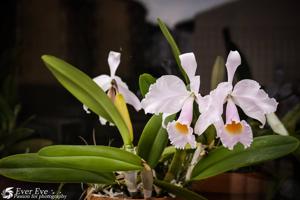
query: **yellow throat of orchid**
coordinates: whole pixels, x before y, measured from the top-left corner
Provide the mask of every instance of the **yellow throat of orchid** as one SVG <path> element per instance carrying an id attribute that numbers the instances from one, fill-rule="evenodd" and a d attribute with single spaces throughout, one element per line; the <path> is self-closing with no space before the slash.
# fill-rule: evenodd
<path id="1" fill-rule="evenodd" d="M 241 134 L 243 130 L 243 127 L 241 123 L 240 122 L 236 123 L 237 122 L 233 121 L 229 124 L 226 124 L 225 127 L 226 131 L 230 133 L 230 134 L 237 135 Z"/>
<path id="2" fill-rule="evenodd" d="M 181 134 L 185 135 L 188 134 L 188 130 L 189 130 L 187 125 L 179 123 L 180 122 L 176 122 L 175 127 L 177 131 Z"/>

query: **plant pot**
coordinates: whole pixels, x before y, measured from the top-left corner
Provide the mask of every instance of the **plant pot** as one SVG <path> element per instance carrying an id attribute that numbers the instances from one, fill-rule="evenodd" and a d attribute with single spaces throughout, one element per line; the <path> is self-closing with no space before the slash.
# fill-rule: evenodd
<path id="1" fill-rule="evenodd" d="M 237 173 L 234 172 L 230 173 L 226 173 L 219 175 L 200 181 L 194 182 L 192 185 L 192 190 L 198 193 L 202 194 L 209 199 L 218 199 L 222 196 L 222 199 L 238 200 L 247 199 L 255 200 L 260 199 L 264 199 L 264 195 L 266 194 L 267 188 L 269 181 L 263 174 L 254 172 L 250 173 Z"/>
<path id="2" fill-rule="evenodd" d="M 101 197 L 98 195 L 94 194 L 92 195 L 87 199 L 90 200 L 141 200 L 143 199 L 139 199 L 125 198 L 115 198 L 105 197 Z M 181 200 L 183 199 L 175 198 L 167 197 L 164 197 L 160 198 L 151 198 L 147 200 Z"/>

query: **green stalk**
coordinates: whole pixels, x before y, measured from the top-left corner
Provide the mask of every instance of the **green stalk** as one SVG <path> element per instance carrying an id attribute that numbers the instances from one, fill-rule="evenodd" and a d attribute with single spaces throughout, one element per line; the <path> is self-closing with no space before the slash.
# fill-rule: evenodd
<path id="1" fill-rule="evenodd" d="M 183 163 L 186 156 L 186 151 L 184 150 L 176 149 L 176 151 L 174 155 L 169 168 L 164 178 L 164 181 L 170 182 L 171 181 L 176 178 L 176 177 L 180 171 L 182 167 L 182 163 Z"/>

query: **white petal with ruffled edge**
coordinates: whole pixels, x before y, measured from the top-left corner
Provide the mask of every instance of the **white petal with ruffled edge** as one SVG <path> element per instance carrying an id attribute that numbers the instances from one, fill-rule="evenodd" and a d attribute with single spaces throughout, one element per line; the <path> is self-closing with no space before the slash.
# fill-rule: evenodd
<path id="1" fill-rule="evenodd" d="M 187 90 L 185 85 L 182 80 L 175 76 L 171 75 L 166 75 L 159 78 L 155 83 L 150 86 L 149 91 L 144 98 L 141 103 L 146 113 L 155 113 L 153 114 L 165 113 L 174 114 L 180 111 L 186 99 L 190 96 L 190 92 Z"/>
<path id="2" fill-rule="evenodd" d="M 275 112 L 278 104 L 274 98 L 269 98 L 267 94 L 264 90 L 260 89 L 261 86 L 256 81 L 247 79 L 238 82 L 235 86 L 231 95 L 236 105 L 238 105 L 244 112 L 244 113 L 250 117 L 255 119 L 261 122 L 261 127 L 263 127 L 266 121 L 266 119 L 265 115 L 269 113 Z"/>
<path id="3" fill-rule="evenodd" d="M 240 55 L 238 51 L 230 51 L 230 52 L 227 59 L 226 64 L 225 63 L 227 70 L 228 82 L 232 83 L 233 79 L 233 77 L 237 68 L 241 63 L 241 59 Z"/>
<path id="4" fill-rule="evenodd" d="M 236 133 L 234 134 L 228 131 L 225 127 L 217 129 L 218 133 L 218 137 L 220 137 L 220 139 L 223 145 L 231 150 L 233 149 L 236 144 L 240 142 L 241 143 L 243 144 L 245 148 L 250 147 L 251 144 L 253 140 L 253 136 L 251 127 L 249 125 L 246 121 L 242 120 L 243 121 L 239 122 L 242 128 L 241 132 L 240 133 Z"/>
<path id="5" fill-rule="evenodd" d="M 110 76 L 113 77 L 115 76 L 115 73 L 120 63 L 121 55 L 119 52 L 110 51 L 109 54 L 108 58 L 108 62 L 110 70 Z"/>
<path id="6" fill-rule="evenodd" d="M 167 128 L 168 136 L 171 143 L 173 145 L 177 148 L 180 149 L 184 149 L 187 144 L 191 144 L 191 148 L 195 148 L 196 147 L 196 143 L 195 136 L 191 133 L 193 133 L 193 129 L 189 126 L 186 126 L 185 130 L 183 131 L 179 131 L 181 130 L 177 128 L 178 122 L 174 120 L 173 122 L 168 123 Z"/>
<path id="7" fill-rule="evenodd" d="M 195 148 L 196 146 L 195 136 L 193 134 L 193 130 L 190 126 L 193 116 L 193 105 L 194 99 L 193 97 L 189 97 L 184 103 L 182 110 L 179 117 L 177 121 L 173 121 L 169 123 L 168 122 L 167 129 L 168 135 L 171 142 L 176 148 L 183 149 L 185 148 L 186 144 L 190 144 L 192 148 Z"/>
<path id="8" fill-rule="evenodd" d="M 230 93 L 232 89 L 232 85 L 228 82 L 224 82 L 219 84 L 217 88 L 210 92 L 210 94 L 204 97 L 199 97 L 197 100 L 199 106 L 199 110 L 201 113 L 195 125 L 195 133 L 199 135 L 200 135 L 212 124 L 222 119 L 221 116 L 223 112 L 223 104 L 224 104 L 227 97 Z"/>

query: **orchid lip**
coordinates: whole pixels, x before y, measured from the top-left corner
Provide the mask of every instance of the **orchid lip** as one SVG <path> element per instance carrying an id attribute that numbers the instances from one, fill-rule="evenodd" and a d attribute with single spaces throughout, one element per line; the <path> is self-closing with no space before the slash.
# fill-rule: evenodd
<path id="1" fill-rule="evenodd" d="M 229 124 L 226 124 L 225 127 L 226 131 L 231 134 L 234 135 L 238 135 L 242 133 L 243 131 L 243 125 L 239 122 L 233 121 Z"/>
<path id="2" fill-rule="evenodd" d="M 179 133 L 183 135 L 187 135 L 189 133 L 189 129 L 187 125 L 186 124 L 182 124 L 178 122 L 176 122 L 175 127 L 178 132 Z"/>

